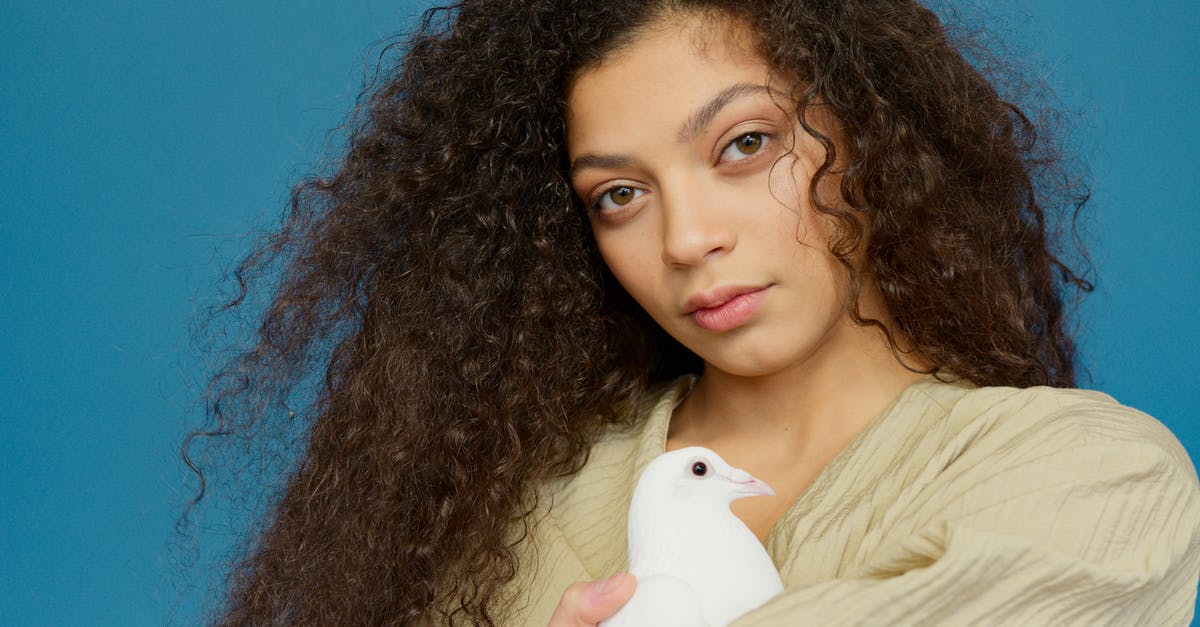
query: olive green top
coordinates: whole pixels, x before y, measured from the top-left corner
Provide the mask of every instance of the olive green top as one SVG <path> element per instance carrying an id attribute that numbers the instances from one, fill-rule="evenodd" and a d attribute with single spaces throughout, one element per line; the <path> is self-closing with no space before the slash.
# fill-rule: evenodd
<path id="1" fill-rule="evenodd" d="M 786 590 L 771 602 L 738 620 L 734 625 L 1187 625 L 1193 613 L 1200 570 L 1200 485 L 1186 451 L 1161 423 L 1098 392 L 1047 388 L 974 388 L 925 377 L 910 386 L 824 469 L 774 526 L 764 544 L 780 572 Z M 599 579 L 627 569 L 626 515 L 635 482 L 650 459 L 664 452 L 671 413 L 693 382 L 683 377 L 649 398 L 632 429 L 612 430 L 595 445 L 582 471 L 545 487 L 541 521 L 520 556 L 518 610 L 510 623 L 545 626 L 564 589 L 574 581 Z"/>

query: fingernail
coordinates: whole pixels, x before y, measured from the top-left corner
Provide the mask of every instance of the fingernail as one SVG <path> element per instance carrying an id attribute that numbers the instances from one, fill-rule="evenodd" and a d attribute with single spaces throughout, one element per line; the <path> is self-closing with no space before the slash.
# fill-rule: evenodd
<path id="1" fill-rule="evenodd" d="M 618 574 L 610 577 L 603 581 L 597 590 L 597 594 L 605 594 L 615 588 L 622 574 Z"/>

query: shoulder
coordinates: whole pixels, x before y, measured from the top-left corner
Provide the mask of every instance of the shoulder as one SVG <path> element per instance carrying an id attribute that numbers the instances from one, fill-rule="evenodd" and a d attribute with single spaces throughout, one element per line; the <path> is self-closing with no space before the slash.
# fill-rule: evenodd
<path id="1" fill-rule="evenodd" d="M 992 461 L 1008 459 L 1015 461 L 1051 455 L 1070 456 L 1072 451 L 1099 454 L 1105 451 L 1119 451 L 1142 461 L 1169 468 L 1196 483 L 1195 469 L 1185 449 L 1165 425 L 1146 413 L 1120 403 L 1104 393 L 1090 390 L 1041 387 L 1022 388 L 1000 387 L 973 387 L 936 382 L 921 385 L 917 391 L 925 404 L 935 405 L 943 417 L 933 431 L 944 439 L 944 444 L 965 453 L 972 450 L 987 454 Z"/>
<path id="2" fill-rule="evenodd" d="M 786 592 L 738 623 L 759 625 L 824 624 L 973 624 L 1003 622 L 1014 624 L 1186 624 L 1193 612 L 1200 565 L 1200 488 L 1191 462 L 1175 437 L 1158 420 L 1094 391 L 1042 388 L 977 388 L 925 379 L 915 384 L 866 432 L 819 494 L 788 519 L 788 530 L 775 536 L 777 554 L 782 554 Z"/>
<path id="3" fill-rule="evenodd" d="M 550 482 L 541 488 L 539 498 L 545 509 L 543 525 L 554 527 L 562 542 L 570 544 L 588 571 L 596 576 L 617 571 L 626 560 L 626 527 L 628 504 L 641 471 L 649 461 L 662 452 L 671 413 L 676 401 L 689 389 L 690 379 L 682 378 L 650 388 L 639 404 L 629 422 L 611 426 L 590 448 L 585 463 L 577 472 Z"/>
<path id="4" fill-rule="evenodd" d="M 1092 563 L 1140 563 L 1164 557 L 1160 565 L 1194 569 L 1200 556 L 1200 483 L 1189 455 L 1172 433 L 1156 419 L 1096 391 L 1039 387 L 1023 389 L 994 387 L 968 388 L 940 384 L 928 386 L 928 400 L 942 407 L 945 428 L 928 432 L 941 441 L 925 468 L 925 492 L 931 496 L 922 519 L 946 521 L 950 527 L 992 533 L 1029 542 Z"/>
<path id="5" fill-rule="evenodd" d="M 638 475 L 647 462 L 662 452 L 674 405 L 689 391 L 692 380 L 689 376 L 651 386 L 638 402 L 633 414 L 627 422 L 612 425 L 590 446 L 585 463 L 576 473 L 548 483 L 542 493 L 554 502 L 553 509 L 562 515 L 588 504 L 614 501 L 627 504 Z"/>
<path id="6" fill-rule="evenodd" d="M 969 569 L 987 562 L 995 581 L 1025 582 L 1034 568 L 1045 568 L 1046 577 L 1064 582 L 1065 589 L 1093 589 L 1147 608 L 1153 599 L 1192 602 L 1200 563 L 1200 487 L 1192 461 L 1174 435 L 1157 420 L 1102 393 L 1078 389 L 969 387 L 932 383 L 923 385 L 912 405 L 939 417 L 928 422 L 926 450 L 931 451 L 904 483 L 894 511 L 885 518 L 873 568 L 890 572 L 919 559 L 934 559 L 944 567 Z"/>
<path id="7" fill-rule="evenodd" d="M 529 534 L 520 540 L 519 571 L 511 585 L 516 597 L 515 609 L 506 624 L 546 624 L 564 589 L 573 582 L 600 578 L 624 569 L 627 556 L 626 522 L 628 505 L 634 485 L 646 458 L 652 458 L 661 432 L 664 438 L 674 401 L 687 389 L 688 380 L 681 379 L 649 389 L 628 422 L 610 427 L 590 448 L 586 463 L 576 472 L 548 483 L 539 489 L 537 509 L 530 518 Z"/>
<path id="8" fill-rule="evenodd" d="M 647 462 L 662 451 L 671 413 L 677 400 L 685 394 L 691 382 L 687 377 L 652 386 L 642 397 L 628 422 L 612 425 L 598 437 L 589 449 L 586 461 L 580 469 L 571 475 L 552 482 L 546 486 L 547 495 L 552 496 L 557 510 L 571 509 L 579 499 L 591 501 L 622 497 L 625 504 L 640 471 Z"/>

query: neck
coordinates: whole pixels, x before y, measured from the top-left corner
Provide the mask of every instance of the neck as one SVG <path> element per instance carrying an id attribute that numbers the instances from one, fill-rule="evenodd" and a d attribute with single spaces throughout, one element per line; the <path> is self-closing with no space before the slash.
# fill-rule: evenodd
<path id="1" fill-rule="evenodd" d="M 911 384 L 920 377 L 896 360 L 880 330 L 847 322 L 836 331 L 843 335 L 802 362 L 764 376 L 737 376 L 709 366 L 672 419 L 670 438 L 682 444 L 716 445 L 731 451 L 741 448 L 754 449 L 768 458 L 791 459 L 817 451 L 838 451 L 847 444 Z"/>

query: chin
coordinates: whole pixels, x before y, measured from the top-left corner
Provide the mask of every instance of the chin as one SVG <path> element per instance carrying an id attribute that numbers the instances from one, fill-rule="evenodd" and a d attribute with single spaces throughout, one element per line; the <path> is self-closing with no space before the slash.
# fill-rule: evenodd
<path id="1" fill-rule="evenodd" d="M 716 356 L 712 359 L 705 359 L 705 366 L 706 370 L 711 368 L 732 376 L 749 378 L 769 376 L 786 370 L 796 362 L 792 360 L 781 359 L 777 357 L 773 359 L 763 356 L 756 359 L 746 355 L 740 355 L 735 357 Z"/>

